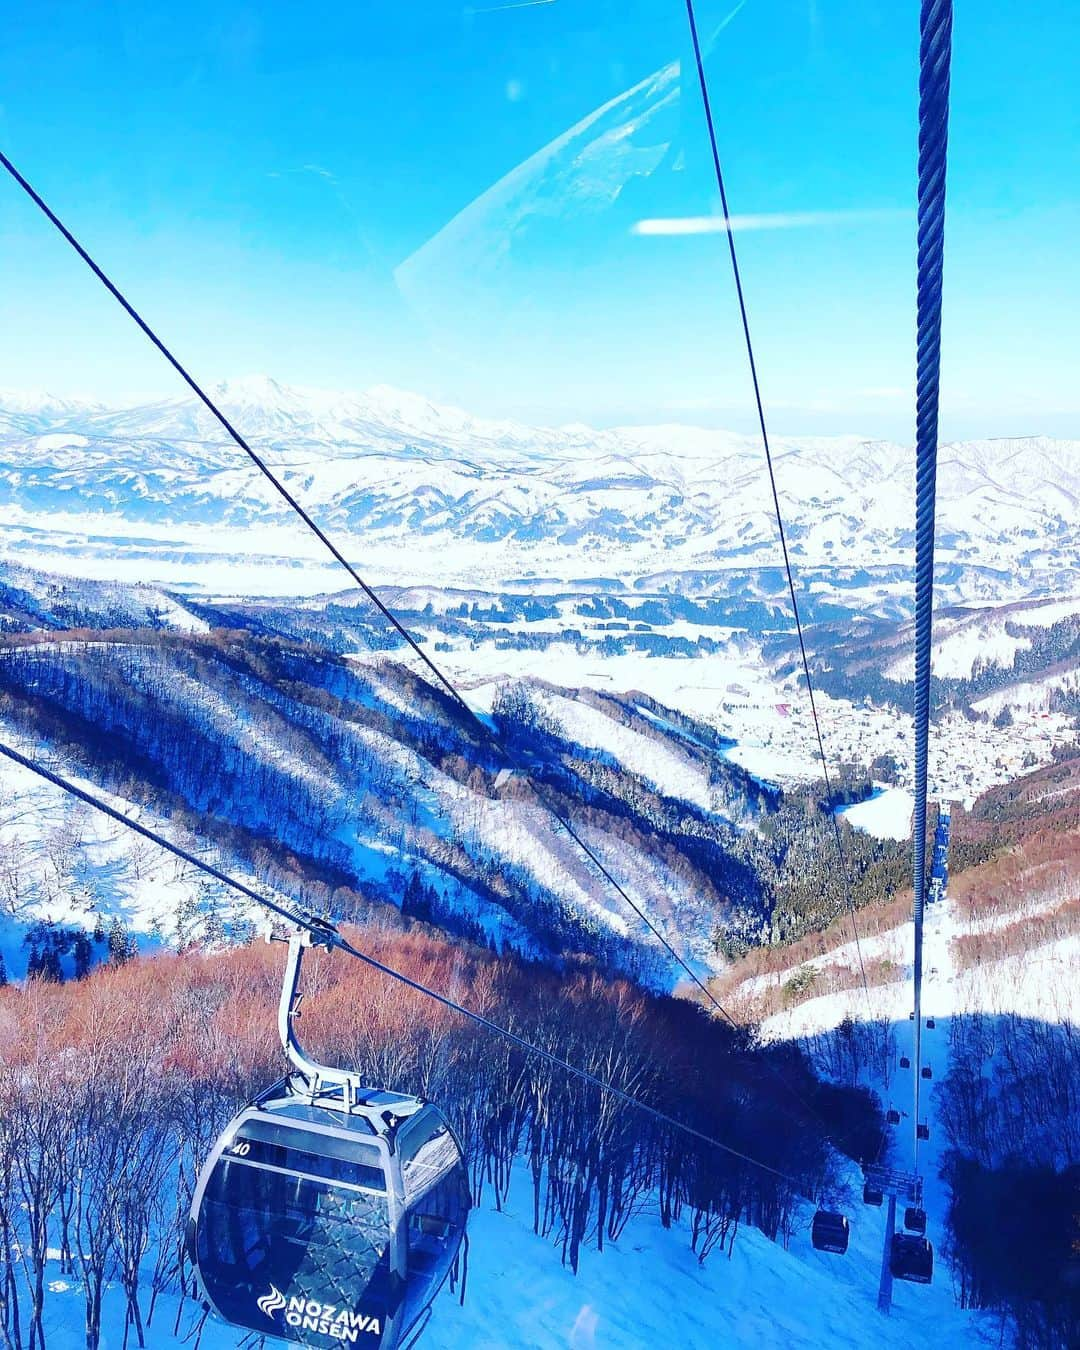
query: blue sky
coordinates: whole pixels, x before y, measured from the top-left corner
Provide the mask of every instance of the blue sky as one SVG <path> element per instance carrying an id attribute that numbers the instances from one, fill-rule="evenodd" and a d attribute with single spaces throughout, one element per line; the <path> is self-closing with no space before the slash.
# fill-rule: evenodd
<path id="1" fill-rule="evenodd" d="M 284 381 L 341 389 L 391 383 L 486 414 L 546 421 L 685 421 L 750 429 L 750 390 L 722 236 L 636 233 L 640 220 L 705 217 L 718 209 L 681 0 L 560 0 L 530 4 L 370 1 L 364 4 L 40 3 L 11 9 L 0 54 L 0 143 L 202 379 L 265 372 Z M 699 28 L 711 40 L 708 67 L 733 213 L 756 219 L 738 238 L 766 402 L 777 431 L 858 432 L 910 440 L 913 351 L 913 203 L 917 7 L 916 0 L 699 0 Z M 956 23 L 943 379 L 945 435 L 1079 434 L 1080 198 L 1080 10 L 1069 0 L 961 4 Z M 169 371 L 14 188 L 0 184 L 0 386 L 113 398 L 175 390 Z"/>

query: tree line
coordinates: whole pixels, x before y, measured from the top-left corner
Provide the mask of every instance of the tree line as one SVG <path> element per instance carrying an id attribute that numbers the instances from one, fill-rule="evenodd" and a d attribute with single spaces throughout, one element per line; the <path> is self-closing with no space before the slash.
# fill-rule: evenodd
<path id="1" fill-rule="evenodd" d="M 962 1306 L 996 1311 L 1014 1344 L 1027 1350 L 1052 1350 L 1080 1343 L 1080 1035 L 1075 1023 L 1039 1021 L 1011 1013 L 967 1012 L 950 1020 L 950 1070 L 936 1090 L 939 1118 L 948 1142 L 942 1169 L 949 1196 L 947 1249 Z"/>

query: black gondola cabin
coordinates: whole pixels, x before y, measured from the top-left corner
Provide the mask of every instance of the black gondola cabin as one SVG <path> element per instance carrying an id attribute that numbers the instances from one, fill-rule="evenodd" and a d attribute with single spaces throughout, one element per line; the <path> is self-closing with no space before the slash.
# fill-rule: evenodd
<path id="1" fill-rule="evenodd" d="M 890 1253 L 890 1269 L 894 1278 L 922 1284 L 932 1283 L 933 1269 L 933 1247 L 925 1237 L 907 1233 L 895 1233 L 892 1239 Z"/>
<path id="2" fill-rule="evenodd" d="M 843 1214 L 818 1209 L 814 1216 L 812 1224 L 812 1244 L 816 1249 L 836 1254 L 846 1254 L 849 1238 L 849 1221 Z"/>
<path id="3" fill-rule="evenodd" d="M 393 1350 L 418 1326 L 454 1264 L 464 1236 L 471 1196 L 461 1146 L 440 1110 L 412 1096 L 364 1088 L 351 1072 L 319 1066 L 305 1056 L 292 1033 L 303 938 L 292 938 L 278 1021 L 288 1057 L 299 1069 L 259 1096 L 231 1122 L 208 1157 L 196 1184 L 186 1242 L 208 1309 L 245 1331 L 315 1347 L 358 1346 L 362 1350 Z"/>
<path id="4" fill-rule="evenodd" d="M 927 1218 L 925 1210 L 918 1206 L 910 1206 L 905 1209 L 904 1226 L 906 1230 L 923 1236 L 926 1231 Z"/>

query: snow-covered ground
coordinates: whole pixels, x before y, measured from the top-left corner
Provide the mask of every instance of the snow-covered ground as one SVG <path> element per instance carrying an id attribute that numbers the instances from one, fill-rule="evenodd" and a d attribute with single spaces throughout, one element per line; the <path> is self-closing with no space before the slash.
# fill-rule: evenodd
<path id="1" fill-rule="evenodd" d="M 926 1011 L 942 1017 L 980 1012 L 996 1013 L 1008 1010 L 1045 1021 L 1080 1023 L 1080 939 L 1073 937 L 1051 942 L 1018 955 L 963 971 L 955 971 L 950 952 L 951 940 L 973 929 L 959 922 L 949 901 L 928 907 L 925 931 L 923 1003 Z M 787 1039 L 811 1036 L 837 1027 L 848 1015 L 860 1020 L 872 1017 L 903 1025 L 911 1008 L 912 924 L 860 940 L 865 960 L 885 957 L 897 964 L 895 982 L 870 986 L 868 994 L 860 986 L 806 1000 L 765 1020 L 761 1030 L 769 1039 Z M 801 965 L 818 968 L 845 965 L 853 975 L 859 970 L 856 944 L 852 941 Z M 733 996 L 759 994 L 765 982 L 782 986 L 802 966 L 794 966 L 767 977 L 759 976 L 741 986 Z"/>
<path id="2" fill-rule="evenodd" d="M 748 1227 L 739 1230 L 731 1257 L 716 1250 L 701 1267 L 691 1250 L 685 1224 L 665 1230 L 654 1216 L 633 1218 L 619 1242 L 599 1252 L 585 1250 L 578 1277 L 560 1264 L 554 1244 L 532 1233 L 530 1185 L 524 1169 L 518 1169 L 508 1208 L 502 1214 L 482 1205 L 471 1217 L 465 1306 L 445 1288 L 420 1343 L 421 1350 L 633 1350 L 662 1346 L 707 1350 L 730 1346 L 777 1350 L 859 1350 L 870 1344 L 889 1350 L 939 1350 L 988 1344 L 989 1326 L 977 1315 L 958 1310 L 945 1272 L 931 1287 L 897 1285 L 891 1317 L 883 1318 L 874 1307 L 883 1232 L 881 1211 L 853 1206 L 851 1245 L 845 1258 L 813 1251 L 806 1226 L 795 1234 L 789 1251 Z M 48 1285 L 46 1331 L 49 1350 L 82 1350 L 82 1301 L 77 1282 L 53 1272 Z M 177 1309 L 173 1297 L 162 1298 L 147 1338 L 148 1350 L 175 1350 L 182 1343 L 170 1334 Z M 102 1350 L 119 1350 L 123 1329 L 123 1299 L 114 1287 L 105 1298 Z M 242 1340 L 238 1331 L 208 1320 L 200 1338 L 205 1350 L 230 1350 Z M 191 1326 L 190 1313 L 181 1322 L 181 1335 Z"/>
<path id="3" fill-rule="evenodd" d="M 914 802 L 912 794 L 904 788 L 876 784 L 873 796 L 866 800 L 841 809 L 838 814 L 843 815 L 852 826 L 881 839 L 903 840 L 909 838 L 911 833 L 911 820 Z"/>
<path id="4" fill-rule="evenodd" d="M 222 941 L 240 924 L 263 923 L 263 911 L 163 850 L 5 758 L 0 758 L 0 952 L 9 978 L 22 979 L 30 952 L 23 941 L 29 927 L 39 921 L 50 921 L 69 929 L 92 932 L 100 918 L 107 929 L 115 916 L 143 950 L 208 937 L 207 923 L 212 919 Z M 53 764 L 73 782 L 103 799 L 108 805 L 213 863 L 222 861 L 197 840 L 178 837 L 168 821 Z M 40 748 L 19 740 L 8 726 L 0 726 L 0 738 L 22 752 L 49 761 Z M 256 878 L 237 871 L 238 879 L 256 885 Z M 63 962 L 68 976 L 73 972 L 70 957 Z"/>
<path id="5" fill-rule="evenodd" d="M 932 1079 L 914 1078 L 914 1069 L 900 1067 L 900 1056 L 908 1055 L 914 1064 L 911 968 L 912 926 L 863 940 L 864 956 L 877 956 L 886 951 L 904 962 L 900 969 L 901 982 L 870 990 L 870 1012 L 860 988 L 807 1001 L 790 1011 L 768 1019 L 763 1029 L 768 1038 L 799 1038 L 827 1071 L 830 1034 L 847 1015 L 858 1021 L 871 1014 L 891 1024 L 890 1043 L 884 1066 L 872 1052 L 866 1055 L 861 1078 L 886 1103 L 900 1110 L 900 1123 L 888 1131 L 884 1161 L 905 1171 L 917 1170 L 924 1182 L 923 1204 L 927 1214 L 927 1235 L 936 1248 L 934 1290 L 939 1290 L 950 1278 L 942 1250 L 949 1196 L 941 1171 L 950 1140 L 939 1117 L 938 1086 L 950 1069 L 953 1021 L 978 1014 L 1015 1016 L 1055 1024 L 1080 1024 L 1080 938 L 1069 937 L 1011 957 L 960 970 L 955 963 L 953 941 L 976 926 L 962 924 L 952 903 L 947 899 L 928 907 L 924 935 L 922 1064 L 931 1067 Z M 929 1138 L 919 1143 L 916 1164 L 914 1087 L 919 1086 L 918 1118 L 928 1126 Z M 962 1343 L 961 1332 L 946 1321 L 933 1330 L 947 1343 Z M 845 961 L 854 968 L 854 942 L 821 959 Z M 856 1205 L 858 1223 L 882 1211 Z M 911 1344 L 932 1344 L 931 1331 L 920 1329 Z M 987 1323 L 983 1328 L 989 1339 L 1001 1333 Z M 908 1291 L 896 1284 L 901 1301 Z M 976 1335 L 977 1321 L 965 1329 Z"/>

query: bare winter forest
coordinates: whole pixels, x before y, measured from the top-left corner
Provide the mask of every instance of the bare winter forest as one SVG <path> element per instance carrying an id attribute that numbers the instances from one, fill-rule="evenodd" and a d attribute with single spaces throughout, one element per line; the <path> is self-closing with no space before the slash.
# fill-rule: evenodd
<path id="1" fill-rule="evenodd" d="M 439 1100 L 465 1140 L 474 1193 L 497 1206 L 505 1199 L 514 1162 L 527 1166 L 533 1183 L 533 1225 L 576 1270 L 582 1244 L 615 1240 L 633 1214 L 652 1206 L 665 1224 L 686 1215 L 698 1259 L 733 1243 L 742 1224 L 785 1241 L 803 1194 L 815 1195 L 837 1167 L 819 1121 L 855 1156 L 873 1149 L 881 1115 L 868 1093 L 820 1085 L 795 1049 L 762 1050 L 685 1002 L 655 997 L 584 967 L 559 977 L 544 969 L 425 935 L 365 929 L 365 949 L 413 978 L 463 998 L 475 1009 L 664 1110 L 676 1099 L 679 1118 L 797 1179 L 799 1185 L 693 1141 L 508 1046 L 383 976 L 336 956 L 314 958 L 303 1025 L 305 1039 L 328 1061 L 354 1065 L 369 1079 Z M 273 1020 L 283 954 L 280 947 L 260 943 L 215 953 L 117 961 L 67 984 L 37 978 L 0 992 L 0 1243 L 11 1256 L 0 1276 L 0 1335 L 7 1350 L 45 1350 L 46 1254 L 58 1247 L 61 1265 L 84 1289 L 87 1350 L 100 1344 L 102 1289 L 119 1280 L 128 1300 L 125 1338 L 142 1345 L 162 1291 L 194 1295 L 182 1239 L 196 1171 L 217 1135 L 241 1103 L 281 1071 Z"/>

